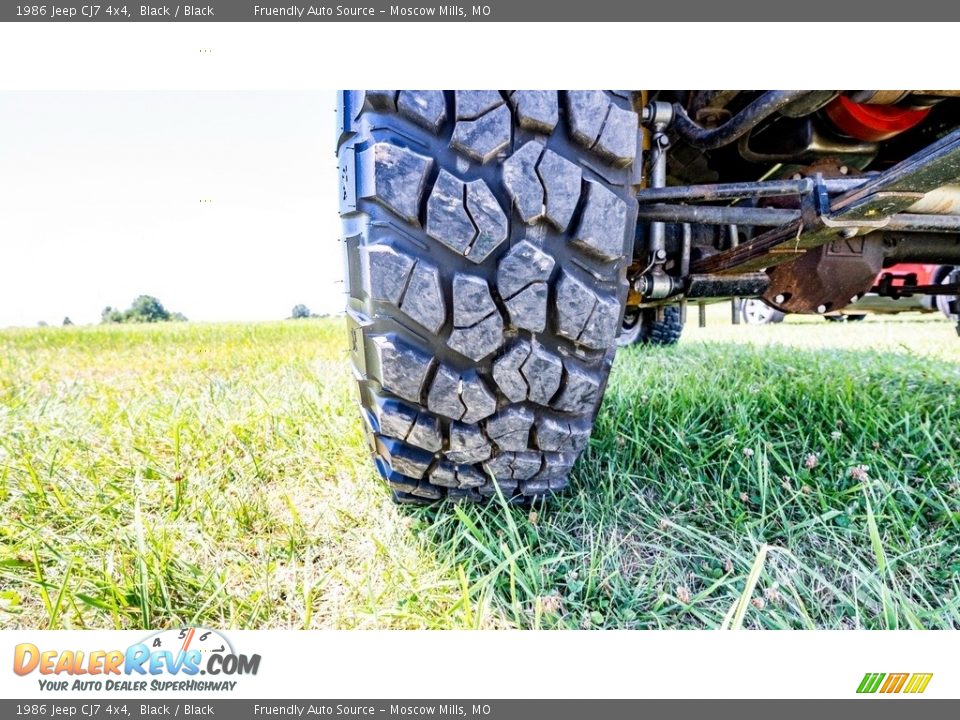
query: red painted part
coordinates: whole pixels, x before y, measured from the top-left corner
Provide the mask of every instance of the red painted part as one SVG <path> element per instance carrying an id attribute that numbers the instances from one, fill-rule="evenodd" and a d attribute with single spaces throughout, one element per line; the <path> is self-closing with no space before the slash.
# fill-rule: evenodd
<path id="1" fill-rule="evenodd" d="M 899 263 L 888 268 L 883 269 L 878 275 L 876 281 L 878 283 L 883 276 L 887 274 L 891 274 L 895 276 L 904 276 L 910 274 L 916 274 L 916 283 L 919 285 L 931 285 L 936 284 L 937 280 L 936 276 L 940 266 L 935 264 L 905 263 Z M 903 285 L 902 281 L 894 283 L 896 285 Z"/>
<path id="2" fill-rule="evenodd" d="M 929 114 L 930 108 L 913 109 L 887 105 L 875 105 L 856 103 L 841 95 L 826 106 L 825 110 L 828 117 L 840 131 L 849 136 L 862 141 L 873 142 L 889 139 L 915 126 Z"/>

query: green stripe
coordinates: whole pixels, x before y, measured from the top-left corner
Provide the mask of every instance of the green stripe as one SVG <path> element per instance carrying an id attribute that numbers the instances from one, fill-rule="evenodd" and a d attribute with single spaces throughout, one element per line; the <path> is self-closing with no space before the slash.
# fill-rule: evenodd
<path id="1" fill-rule="evenodd" d="M 866 694 L 875 693 L 879 688 L 885 676 L 885 673 L 866 673 L 857 689 L 856 693 Z"/>
<path id="2" fill-rule="evenodd" d="M 870 689 L 866 692 L 872 693 L 876 693 L 879 689 L 886 676 L 885 673 L 877 673 L 876 678 Z"/>

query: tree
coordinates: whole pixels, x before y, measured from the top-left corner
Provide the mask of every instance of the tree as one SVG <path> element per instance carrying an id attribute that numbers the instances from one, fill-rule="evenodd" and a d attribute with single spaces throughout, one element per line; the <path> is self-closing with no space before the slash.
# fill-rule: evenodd
<path id="1" fill-rule="evenodd" d="M 184 322 L 188 320 L 181 312 L 170 313 L 157 298 L 149 295 L 141 295 L 136 298 L 127 310 L 123 311 L 107 306 L 101 313 L 101 323 L 148 323 L 172 321 Z"/>
<path id="2" fill-rule="evenodd" d="M 104 308 L 101 314 L 101 323 L 107 324 L 108 323 L 120 323 L 124 322 L 124 314 L 120 311 L 109 306 Z"/>
<path id="3" fill-rule="evenodd" d="M 62 325 L 65 326 L 71 326 L 74 324 L 68 315 L 63 320 Z"/>
<path id="4" fill-rule="evenodd" d="M 141 295 L 136 298 L 130 308 L 126 312 L 127 322 L 161 322 L 170 320 L 170 314 L 158 299 L 152 296 L 146 295 Z"/>
<path id="5" fill-rule="evenodd" d="M 302 304 L 298 304 L 293 307 L 291 314 L 291 319 L 301 319 L 308 318 L 312 317 L 312 313 L 306 305 Z"/>

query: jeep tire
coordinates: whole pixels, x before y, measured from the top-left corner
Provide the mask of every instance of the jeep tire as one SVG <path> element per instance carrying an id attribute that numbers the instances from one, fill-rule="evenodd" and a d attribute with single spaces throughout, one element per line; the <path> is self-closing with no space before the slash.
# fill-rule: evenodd
<path id="1" fill-rule="evenodd" d="M 618 346 L 628 346 L 633 344 L 664 345 L 674 345 L 679 341 L 683 330 L 683 324 L 680 307 L 674 305 L 663 307 L 663 318 L 657 319 L 657 308 L 627 309 L 618 342 Z"/>
<path id="2" fill-rule="evenodd" d="M 400 502 L 481 501 L 497 494 L 518 501 L 542 497 L 564 488 L 574 461 L 587 444 L 607 380 L 626 301 L 626 268 L 631 256 L 637 213 L 634 191 L 640 168 L 638 117 L 630 94 L 604 91 L 375 91 L 340 93 L 338 150 L 341 213 L 346 262 L 350 348 L 365 426 L 377 467 Z"/>

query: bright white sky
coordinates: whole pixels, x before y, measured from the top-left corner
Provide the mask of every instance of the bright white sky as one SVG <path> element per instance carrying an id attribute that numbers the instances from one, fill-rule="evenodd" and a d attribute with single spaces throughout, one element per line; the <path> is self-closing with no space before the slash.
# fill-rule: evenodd
<path id="1" fill-rule="evenodd" d="M 298 302 L 318 313 L 338 312 L 344 306 L 337 208 L 334 93 L 322 92 L 123 92 L 0 92 L 0 327 L 60 323 L 65 315 L 77 323 L 97 323 L 105 305 L 126 308 L 138 294 L 156 295 L 170 311 L 180 311 L 193 321 L 283 319 Z"/>

